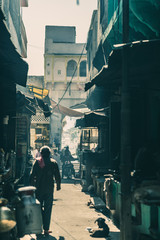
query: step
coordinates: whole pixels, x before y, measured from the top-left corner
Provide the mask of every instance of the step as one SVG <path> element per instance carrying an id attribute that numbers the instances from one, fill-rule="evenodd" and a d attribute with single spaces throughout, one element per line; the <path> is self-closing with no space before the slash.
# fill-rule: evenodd
<path id="1" fill-rule="evenodd" d="M 106 205 L 103 200 L 99 197 L 91 197 L 90 200 L 93 206 L 97 209 L 102 209 L 106 208 Z"/>

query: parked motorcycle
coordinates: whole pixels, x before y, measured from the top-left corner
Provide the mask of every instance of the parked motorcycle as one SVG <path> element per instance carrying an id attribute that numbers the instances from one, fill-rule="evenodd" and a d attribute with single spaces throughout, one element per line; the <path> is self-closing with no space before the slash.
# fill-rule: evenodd
<path id="1" fill-rule="evenodd" d="M 75 173 L 73 165 L 70 161 L 65 161 L 62 167 L 62 178 L 63 180 L 64 176 L 68 178 L 68 179 L 72 179 L 72 175 L 76 176 L 75 175 Z"/>

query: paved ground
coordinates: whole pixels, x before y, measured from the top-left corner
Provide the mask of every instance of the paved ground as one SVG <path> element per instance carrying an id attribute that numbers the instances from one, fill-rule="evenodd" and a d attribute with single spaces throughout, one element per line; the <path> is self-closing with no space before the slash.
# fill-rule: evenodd
<path id="1" fill-rule="evenodd" d="M 55 191 L 54 198 L 51 223 L 50 229 L 52 230 L 51 236 L 41 238 L 41 239 L 56 240 L 89 240 L 94 239 L 90 235 L 88 228 L 97 229 L 98 227 L 96 223 L 94 223 L 97 218 L 101 217 L 105 218 L 108 225 L 110 229 L 110 236 L 107 238 L 94 238 L 98 240 L 102 239 L 115 240 L 119 240 L 120 236 L 119 229 L 112 223 L 113 222 L 100 212 L 95 210 L 94 208 L 90 208 L 87 204 L 91 196 L 81 191 L 81 186 L 77 181 L 71 180 L 65 180 L 64 178 L 61 191 Z M 24 237 L 20 240 L 28 240 L 32 237 L 27 235 Z M 31 236 L 35 239 L 35 235 Z"/>

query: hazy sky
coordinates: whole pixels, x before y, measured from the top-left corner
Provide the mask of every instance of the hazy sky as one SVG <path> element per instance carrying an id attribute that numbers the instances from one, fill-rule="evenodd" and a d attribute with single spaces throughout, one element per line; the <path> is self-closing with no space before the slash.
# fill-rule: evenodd
<path id="1" fill-rule="evenodd" d="M 29 7 L 23 9 L 22 11 L 23 19 L 26 30 L 28 42 L 28 48 L 27 50 L 28 58 L 24 59 L 29 65 L 29 70 L 28 75 L 44 75 L 44 60 L 43 56 L 44 52 L 45 28 L 46 25 L 72 26 L 76 26 L 76 42 L 82 42 L 80 43 L 86 42 L 87 38 L 87 34 L 89 29 L 90 24 L 93 10 L 97 8 L 97 0 L 79 0 L 79 5 L 77 5 L 77 0 L 29 0 Z"/>

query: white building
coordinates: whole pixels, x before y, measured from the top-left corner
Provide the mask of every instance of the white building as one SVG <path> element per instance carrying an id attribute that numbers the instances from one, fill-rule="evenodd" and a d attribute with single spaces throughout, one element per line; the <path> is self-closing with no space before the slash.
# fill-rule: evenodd
<path id="1" fill-rule="evenodd" d="M 86 60 L 87 59 L 86 52 L 86 44 L 82 43 L 76 43 L 76 28 L 68 26 L 46 26 L 45 31 L 45 42 L 44 65 L 44 80 L 45 88 L 49 89 L 50 97 L 52 99 L 63 106 L 67 107 L 71 107 L 79 103 L 83 102 L 86 98 L 86 94 L 84 91 L 84 86 L 86 82 L 87 71 Z M 60 112 L 52 114 L 51 119 L 51 124 L 50 128 L 51 130 L 50 141 L 51 145 L 54 141 L 58 147 L 61 141 L 61 129 L 63 114 Z M 54 107 L 53 110 L 54 113 Z"/>

